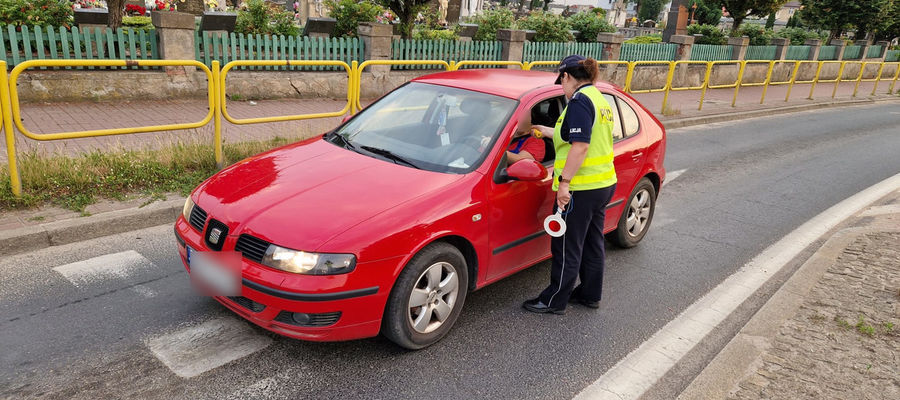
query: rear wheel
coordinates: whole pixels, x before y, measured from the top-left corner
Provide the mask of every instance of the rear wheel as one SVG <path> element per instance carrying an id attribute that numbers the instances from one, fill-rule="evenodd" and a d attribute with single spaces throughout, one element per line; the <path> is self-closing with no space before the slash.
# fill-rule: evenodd
<path id="1" fill-rule="evenodd" d="M 636 246 L 643 238 L 648 230 L 654 214 L 656 199 L 656 192 L 655 188 L 650 180 L 646 178 L 642 178 L 634 188 L 626 203 L 618 224 L 617 229 L 609 234 L 607 238 L 619 247 L 628 248 Z"/>
<path id="2" fill-rule="evenodd" d="M 402 347 L 415 350 L 423 348 L 437 342 L 449 332 L 458 317 L 466 297 L 468 284 L 467 268 L 464 257 L 457 248 L 446 243 L 434 243 L 421 250 L 401 272 L 388 300 L 382 324 L 382 332 L 386 337 Z"/>

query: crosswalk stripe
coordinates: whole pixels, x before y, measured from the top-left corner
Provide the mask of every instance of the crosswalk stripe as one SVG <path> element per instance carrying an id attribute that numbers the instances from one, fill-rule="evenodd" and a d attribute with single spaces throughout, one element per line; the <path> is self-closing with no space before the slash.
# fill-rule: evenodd
<path id="1" fill-rule="evenodd" d="M 113 278 L 126 278 L 137 272 L 155 266 L 152 262 L 134 250 L 129 250 L 124 252 L 109 254 L 52 268 L 52 270 L 60 274 L 75 286 L 80 287 L 89 284 Z"/>
<path id="2" fill-rule="evenodd" d="M 208 320 L 200 324 L 184 328 L 149 339 L 146 344 L 153 354 L 174 373 L 183 378 L 191 378 L 218 367 L 247 356 L 268 347 L 273 341 L 270 337 L 255 332 L 248 323 L 231 316 Z"/>

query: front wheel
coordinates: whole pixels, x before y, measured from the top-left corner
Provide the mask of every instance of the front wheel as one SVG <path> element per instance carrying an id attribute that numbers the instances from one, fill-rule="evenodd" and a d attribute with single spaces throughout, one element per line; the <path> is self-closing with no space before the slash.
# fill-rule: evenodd
<path id="1" fill-rule="evenodd" d="M 636 246 L 642 239 L 648 230 L 654 214 L 656 199 L 656 191 L 654 186 L 650 180 L 646 178 L 642 178 L 635 187 L 629 197 L 618 223 L 617 229 L 609 234 L 607 238 L 619 247 L 628 248 Z"/>
<path id="2" fill-rule="evenodd" d="M 437 342 L 447 334 L 459 315 L 467 293 L 468 281 L 466 261 L 460 251 L 455 247 L 446 243 L 436 243 L 428 246 L 414 256 L 398 277 L 387 304 L 382 324 L 382 332 L 386 337 L 402 347 L 413 350 L 421 349 Z"/>

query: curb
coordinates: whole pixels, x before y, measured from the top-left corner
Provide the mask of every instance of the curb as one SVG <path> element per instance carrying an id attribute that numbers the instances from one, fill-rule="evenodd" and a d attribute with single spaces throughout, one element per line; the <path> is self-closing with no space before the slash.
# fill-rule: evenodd
<path id="1" fill-rule="evenodd" d="M 726 122 L 768 116 L 813 110 L 823 108 L 872 104 L 884 101 L 897 101 L 897 99 L 891 98 L 883 98 L 881 99 L 861 99 L 834 101 L 819 103 L 798 105 L 739 112 L 714 114 L 696 117 L 690 117 L 661 121 L 666 129 L 674 129 L 686 127 L 721 122 Z"/>
<path id="2" fill-rule="evenodd" d="M 174 222 L 182 211 L 185 198 L 178 198 L 154 203 L 141 207 L 112 211 L 86 217 L 74 218 L 6 231 L 0 231 L 0 256 L 6 256 L 58 245 L 66 244 L 135 230 Z"/>
<path id="3" fill-rule="evenodd" d="M 727 344 L 678 396 L 677 400 L 688 400 L 718 398 L 726 398 L 750 371 L 754 371 L 758 365 L 760 357 L 770 349 L 775 338 L 786 321 L 794 317 L 810 292 L 819 282 L 827 271 L 836 261 L 847 247 L 859 237 L 866 234 L 888 232 L 900 232 L 899 228 L 886 224 L 874 223 L 866 226 L 846 228 L 837 232 L 822 245 L 775 293 L 751 318 Z M 862 218 L 870 215 L 869 211 L 862 211 L 856 214 L 856 218 Z M 891 208 L 885 214 L 898 215 Z M 872 204 L 866 209 L 886 207 L 877 207 Z"/>

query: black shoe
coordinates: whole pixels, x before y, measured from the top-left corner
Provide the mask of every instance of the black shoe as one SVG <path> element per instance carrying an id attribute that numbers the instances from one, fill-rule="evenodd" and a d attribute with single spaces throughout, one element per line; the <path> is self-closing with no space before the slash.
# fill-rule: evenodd
<path id="1" fill-rule="evenodd" d="M 589 301 L 579 297 L 573 296 L 571 296 L 569 300 L 570 303 L 578 303 L 586 307 L 593 309 L 599 309 L 600 306 L 599 301 Z"/>
<path id="2" fill-rule="evenodd" d="M 525 309 L 531 312 L 538 313 L 551 313 L 560 315 L 564 315 L 567 311 L 564 309 L 558 309 L 550 307 L 544 304 L 538 299 L 533 299 L 531 300 L 525 301 L 522 305 Z"/>

